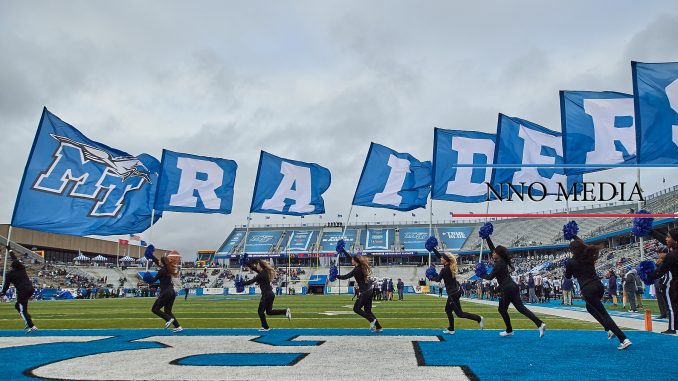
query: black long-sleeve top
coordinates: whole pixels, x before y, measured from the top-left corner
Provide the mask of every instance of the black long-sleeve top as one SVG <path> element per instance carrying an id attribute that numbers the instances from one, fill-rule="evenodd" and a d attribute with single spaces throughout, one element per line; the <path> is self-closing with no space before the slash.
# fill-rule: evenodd
<path id="1" fill-rule="evenodd" d="M 161 292 L 163 292 L 172 289 L 173 291 L 173 286 L 172 277 L 169 273 L 165 267 L 161 267 L 153 278 L 148 284 L 153 284 L 159 280 L 160 282 L 160 288 Z"/>
<path id="2" fill-rule="evenodd" d="M 369 290 L 368 278 L 362 269 L 360 265 L 354 267 L 352 271 L 347 274 L 343 275 L 338 275 L 337 278 L 343 280 L 349 279 L 353 277 L 358 285 L 360 292 L 365 292 Z"/>
<path id="3" fill-rule="evenodd" d="M 456 279 L 455 274 L 453 274 L 448 264 L 447 266 L 444 266 L 438 276 L 433 278 L 433 281 L 437 282 L 444 281 L 445 285 L 448 295 L 458 291 L 460 287 L 458 282 Z M 433 248 L 433 252 L 439 260 L 443 257 L 436 248 Z"/>
<path id="4" fill-rule="evenodd" d="M 662 262 L 654 272 L 649 274 L 648 278 L 653 281 L 660 278 L 666 274 L 666 273 L 671 272 L 673 279 L 678 279 L 678 249 L 672 248 L 667 254 Z M 652 236 L 656 239 L 660 241 L 665 243 L 665 238 L 666 236 L 653 229 L 652 232 Z"/>
<path id="5" fill-rule="evenodd" d="M 595 267 L 595 262 L 584 262 L 571 258 L 568 262 L 565 271 L 565 278 L 571 279 L 574 276 L 577 280 L 581 289 L 586 286 L 597 283 L 600 283 L 600 278 L 597 274 Z M 614 281 L 616 282 L 616 278 Z"/>
<path id="6" fill-rule="evenodd" d="M 1 293 L 5 294 L 12 283 L 16 289 L 18 293 L 24 293 L 33 291 L 33 286 L 27 274 L 25 266 L 16 260 L 16 263 L 15 268 L 7 272 L 4 280 L 2 289 Z"/>
<path id="7" fill-rule="evenodd" d="M 481 275 L 481 278 L 488 280 L 494 279 L 496 278 L 500 286 L 503 289 L 517 286 L 513 279 L 510 275 L 511 271 L 510 271 L 509 267 L 503 259 L 500 259 L 495 261 L 492 272 L 489 274 Z M 491 239 L 488 237 L 486 239 L 489 249 L 493 252 L 495 251 L 495 247 Z"/>
<path id="8" fill-rule="evenodd" d="M 260 289 L 262 294 L 272 294 L 273 292 L 269 275 L 269 272 L 265 270 L 259 271 L 256 269 L 251 269 L 257 273 L 255 277 L 243 283 L 245 286 L 257 283 Z"/>

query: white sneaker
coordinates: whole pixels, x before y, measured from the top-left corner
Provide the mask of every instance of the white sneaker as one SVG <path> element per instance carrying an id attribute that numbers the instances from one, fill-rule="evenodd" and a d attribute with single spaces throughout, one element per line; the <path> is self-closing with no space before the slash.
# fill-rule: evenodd
<path id="1" fill-rule="evenodd" d="M 258 330 L 261 332 L 266 332 L 270 331 L 270 328 L 263 328 L 263 327 Z"/>
<path id="2" fill-rule="evenodd" d="M 370 330 L 374 331 L 376 326 L 377 321 L 376 319 L 371 322 L 370 323 Z"/>
<path id="3" fill-rule="evenodd" d="M 377 328 L 379 329 L 375 329 L 374 332 L 377 333 L 381 333 L 383 330 L 383 328 Z"/>
<path id="4" fill-rule="evenodd" d="M 291 309 L 289 308 L 287 308 L 286 312 L 286 316 L 289 321 L 293 320 L 292 319 Z"/>
<path id="5" fill-rule="evenodd" d="M 502 337 L 504 337 L 513 336 L 514 334 L 513 332 L 509 332 L 503 331 L 498 334 Z"/>
<path id="6" fill-rule="evenodd" d="M 443 334 L 448 334 L 452 335 L 455 334 L 455 331 L 452 330 L 451 332 L 449 329 L 445 329 L 444 331 L 443 329 Z"/>
<path id="7" fill-rule="evenodd" d="M 172 324 L 174 322 L 174 318 L 171 318 L 171 319 L 167 321 L 165 325 L 165 329 L 169 329 L 169 328 Z"/>
<path id="8" fill-rule="evenodd" d="M 627 348 L 632 345 L 632 343 L 629 339 L 625 339 L 616 349 L 623 350 Z"/>
<path id="9" fill-rule="evenodd" d="M 607 331 L 607 336 L 608 340 L 610 340 L 615 337 L 614 333 L 611 331 Z"/>
<path id="10" fill-rule="evenodd" d="M 543 337 L 546 329 L 546 324 L 544 323 L 542 323 L 540 327 L 538 329 L 540 337 Z"/>
<path id="11" fill-rule="evenodd" d="M 26 334 L 29 334 L 38 330 L 39 329 L 35 326 L 31 326 L 33 327 L 26 328 L 25 331 Z"/>
<path id="12" fill-rule="evenodd" d="M 479 326 L 482 331 L 484 328 L 484 318 L 482 315 L 480 318 Z"/>
<path id="13" fill-rule="evenodd" d="M 180 325 L 179 327 L 177 327 L 173 329 L 172 330 L 173 333 L 178 333 L 184 330 L 183 329 Z"/>

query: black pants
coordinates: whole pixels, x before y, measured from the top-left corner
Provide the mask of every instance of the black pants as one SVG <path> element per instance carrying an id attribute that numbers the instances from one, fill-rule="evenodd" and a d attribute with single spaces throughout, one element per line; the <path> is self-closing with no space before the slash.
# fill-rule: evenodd
<path id="1" fill-rule="evenodd" d="M 373 290 L 371 289 L 364 292 L 361 292 L 359 297 L 354 304 L 353 311 L 357 314 L 361 316 L 370 322 L 370 323 L 377 319 L 375 315 L 372 312 L 372 298 Z M 382 327 L 377 320 L 376 326 L 377 329 L 381 329 Z"/>
<path id="2" fill-rule="evenodd" d="M 176 292 L 172 289 L 168 290 L 162 291 L 154 303 L 151 310 L 155 314 L 160 317 L 165 321 L 169 321 L 170 319 L 174 319 L 173 324 L 175 328 L 180 326 L 179 322 L 173 314 L 172 309 L 176 296 Z"/>
<path id="3" fill-rule="evenodd" d="M 678 279 L 674 278 L 671 272 L 668 272 L 667 275 L 668 279 L 665 294 L 666 292 L 667 308 L 667 314 L 669 321 L 668 330 L 676 330 L 678 325 L 676 319 L 678 312 Z"/>
<path id="4" fill-rule="evenodd" d="M 266 315 L 286 315 L 286 310 L 281 309 L 273 310 L 273 303 L 275 298 L 275 294 L 271 291 L 270 293 L 262 294 L 259 305 L 258 310 L 258 314 L 260 318 L 262 328 L 269 329 L 269 325 L 267 324 Z"/>
<path id="5" fill-rule="evenodd" d="M 189 290 L 187 289 L 183 290 L 185 291 L 185 299 L 186 301 L 189 295 Z"/>
<path id="6" fill-rule="evenodd" d="M 15 304 L 15 308 L 19 313 L 25 323 L 25 328 L 30 328 L 34 326 L 32 319 L 28 311 L 28 302 L 31 297 L 34 293 L 34 289 L 30 288 L 32 289 L 19 291 L 17 293 L 17 301 Z"/>
<path id="7" fill-rule="evenodd" d="M 582 297 L 586 303 L 586 309 L 603 327 L 607 331 L 611 331 L 616 335 L 620 342 L 623 342 L 626 338 L 626 336 L 612 319 L 601 301 L 604 294 L 604 286 L 599 282 L 593 282 L 582 287 L 581 292 Z"/>
<path id="8" fill-rule="evenodd" d="M 461 307 L 460 300 L 463 291 L 459 290 L 456 292 L 450 293 L 449 290 L 445 309 L 445 310 L 449 323 L 448 330 L 453 331 L 455 330 L 454 317 L 452 313 L 453 312 L 460 318 L 469 319 L 478 322 L 481 320 L 480 316 L 475 314 L 464 312 Z"/>
<path id="9" fill-rule="evenodd" d="M 668 315 L 666 286 L 662 285 L 659 285 L 655 284 L 657 285 L 656 290 L 656 295 L 658 307 L 660 312 L 660 316 L 664 316 L 666 317 Z"/>
<path id="10" fill-rule="evenodd" d="M 516 309 L 522 314 L 531 320 L 539 328 L 543 322 L 538 318 L 528 309 L 524 305 L 520 297 L 518 286 L 512 285 L 503 289 L 503 295 L 499 300 L 498 310 L 506 326 L 506 332 L 512 332 L 512 327 L 508 311 L 509 304 L 513 304 Z"/>

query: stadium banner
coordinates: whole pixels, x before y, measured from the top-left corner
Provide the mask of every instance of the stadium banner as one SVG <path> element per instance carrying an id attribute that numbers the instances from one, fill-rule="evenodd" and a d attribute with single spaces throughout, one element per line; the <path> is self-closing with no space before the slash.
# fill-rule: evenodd
<path id="1" fill-rule="evenodd" d="M 230 214 L 232 209 L 234 189 L 237 167 L 236 162 L 231 160 L 181 153 L 167 150 L 163 150 L 161 165 L 161 173 L 155 201 L 155 209 L 161 211 L 187 212 L 198 213 L 215 213 Z"/>
<path id="2" fill-rule="evenodd" d="M 440 236 L 439 240 L 442 244 L 442 248 L 445 250 L 459 250 L 464 244 L 473 231 L 474 227 L 438 227 L 437 229 Z"/>
<path id="3" fill-rule="evenodd" d="M 89 139 L 74 127 L 64 122 L 45 108 L 43 112 L 24 172 L 13 213 L 12 226 L 54 233 L 80 236 L 91 235 L 124 235 L 144 232 L 151 224 L 151 215 L 160 167 L 158 160 L 147 154 L 135 156 Z M 155 216 L 155 222 L 163 215 L 159 211 Z"/>
<path id="4" fill-rule="evenodd" d="M 678 164 L 678 62 L 668 63 L 650 63 L 632 62 L 632 69 L 634 92 L 636 123 L 636 135 L 638 147 L 638 164 Z"/>
<path id="5" fill-rule="evenodd" d="M 486 133 L 470 131 L 448 130 L 436 128 L 434 134 L 433 165 L 433 184 L 431 194 L 432 199 L 471 203 L 487 201 L 488 191 L 485 182 L 491 182 L 492 168 L 473 168 L 467 167 L 457 168 L 458 164 L 494 164 L 496 135 Z"/>
<path id="6" fill-rule="evenodd" d="M 430 236 L 428 227 L 405 227 L 399 229 L 399 240 L 401 249 L 409 251 L 425 251 L 425 242 Z"/>
<path id="7" fill-rule="evenodd" d="M 421 256 L 428 255 L 426 251 L 426 253 L 413 251 L 375 251 L 373 252 L 365 253 L 365 255 L 372 256 L 386 256 L 393 257 L 400 256 L 404 257 L 417 256 Z"/>
<path id="8" fill-rule="evenodd" d="M 285 237 L 283 240 L 283 245 L 288 251 L 295 252 L 307 252 L 312 250 L 313 245 L 317 239 L 319 232 L 318 230 L 294 230 L 285 232 Z"/>
<path id="9" fill-rule="evenodd" d="M 507 165 L 536 164 L 564 164 L 562 138 L 562 134 L 526 120 L 499 114 L 497 132 L 497 143 L 495 149 L 495 163 Z M 563 168 L 547 168 L 523 167 L 521 168 L 498 168 L 494 170 L 491 185 L 498 192 L 505 190 L 503 196 L 508 197 L 509 190 L 508 185 L 513 185 L 520 191 L 522 182 L 527 186 L 540 184 L 530 189 L 532 195 L 538 196 L 559 194 L 559 186 L 566 187 L 565 191 L 569 192 L 575 182 L 581 183 L 583 178 L 582 174 L 566 176 Z"/>
<path id="10" fill-rule="evenodd" d="M 362 244 L 365 251 L 386 251 L 391 250 L 391 246 L 394 240 L 394 229 L 366 229 L 362 232 L 364 233 L 364 238 L 361 238 Z"/>
<path id="11" fill-rule="evenodd" d="M 219 253 L 230 253 L 234 251 L 236 247 L 240 244 L 246 234 L 246 230 L 233 230 L 227 239 L 217 251 Z"/>
<path id="12" fill-rule="evenodd" d="M 320 241 L 320 252 L 327 252 L 336 253 L 336 245 L 338 241 L 342 236 L 342 232 L 334 232 L 324 231 Z M 357 230 L 349 228 L 345 231 L 343 239 L 345 240 L 347 250 L 353 250 L 351 249 L 356 242 Z"/>
<path id="13" fill-rule="evenodd" d="M 352 205 L 408 211 L 418 208 L 425 208 L 430 191 L 432 179 L 431 174 L 431 163 L 427 161 L 421 162 L 408 153 L 400 153 L 379 144 L 371 143 L 353 200 Z"/>
<path id="14" fill-rule="evenodd" d="M 331 181 L 331 175 L 329 170 L 317 164 L 285 159 L 276 156 L 261 150 L 260 158 L 250 212 L 257 213 L 296 215 L 323 214 L 325 210 L 322 194 L 329 188 Z"/>
<path id="15" fill-rule="evenodd" d="M 564 163 L 573 165 L 582 164 L 636 164 L 636 137 L 633 95 L 616 92 L 568 91 L 560 91 L 561 119 L 563 139 Z M 602 170 L 606 168 L 566 168 L 565 173 L 569 175 L 585 173 Z"/>
<path id="16" fill-rule="evenodd" d="M 267 253 L 271 251 L 277 244 L 282 234 L 282 231 L 250 231 L 246 243 L 245 252 L 250 253 Z"/>

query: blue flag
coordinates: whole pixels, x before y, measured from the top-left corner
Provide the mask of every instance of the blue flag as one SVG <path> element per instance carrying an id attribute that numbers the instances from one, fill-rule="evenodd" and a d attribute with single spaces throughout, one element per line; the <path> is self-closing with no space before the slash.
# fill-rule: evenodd
<path id="1" fill-rule="evenodd" d="M 495 150 L 495 163 L 508 165 L 519 164 L 540 164 L 547 165 L 564 163 L 563 155 L 562 134 L 551 130 L 526 120 L 499 114 L 497 136 L 497 144 Z M 572 194 L 572 187 L 575 182 L 581 183 L 583 175 L 566 176 L 563 168 L 547 168 L 524 167 L 520 168 L 496 168 L 493 175 L 492 186 L 496 190 L 504 189 L 504 198 L 508 196 L 508 184 L 515 185 L 519 191 L 523 182 L 526 188 L 534 184 L 532 195 L 539 196 L 546 194 Z"/>
<path id="2" fill-rule="evenodd" d="M 284 159 L 262 151 L 260 157 L 259 165 L 250 212 L 292 215 L 302 216 L 312 214 L 321 214 L 325 212 L 324 203 L 322 195 L 329 187 L 331 182 L 331 175 L 329 170 L 317 164 Z"/>
<path id="3" fill-rule="evenodd" d="M 379 144 L 372 143 L 369 150 L 353 200 L 353 205 L 393 209 L 403 211 L 407 211 L 419 208 L 425 208 L 430 191 L 431 183 L 431 162 L 421 162 L 408 153 L 400 153 Z"/>
<path id="4" fill-rule="evenodd" d="M 632 62 L 636 123 L 636 130 L 638 149 L 638 163 L 645 164 L 673 164 L 678 163 L 678 63 L 648 63 Z"/>
<path id="5" fill-rule="evenodd" d="M 636 160 L 636 134 L 634 120 L 634 104 L 633 95 L 615 92 L 561 91 L 560 95 L 564 158 L 565 164 L 634 164 Z M 565 174 L 578 174 L 596 171 L 605 168 L 567 168 Z"/>
<path id="6" fill-rule="evenodd" d="M 492 134 L 469 131 L 448 130 L 436 128 L 434 135 L 433 170 L 433 176 L 432 199 L 472 203 L 487 201 L 488 190 L 485 183 L 491 181 L 492 168 L 478 168 L 464 167 L 458 168 L 456 164 L 473 164 L 482 165 L 494 163 L 494 157 L 496 136 Z"/>
<path id="7" fill-rule="evenodd" d="M 89 139 L 75 128 L 44 109 L 24 173 L 15 205 L 12 222 L 13 226 L 61 234 L 79 235 L 118 235 L 142 232 L 150 226 L 151 212 L 157 184 L 160 163 L 150 155 L 142 154 L 136 157 Z M 162 213 L 155 213 L 155 220 L 159 219 Z"/>
<path id="8" fill-rule="evenodd" d="M 203 213 L 217 213 L 230 214 L 232 209 L 234 188 L 237 166 L 235 161 L 218 158 L 207 157 L 175 152 L 163 149 L 162 168 L 155 204 L 155 210 L 168 211 Z"/>

